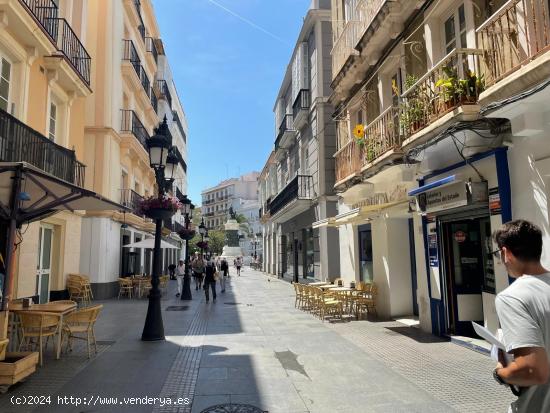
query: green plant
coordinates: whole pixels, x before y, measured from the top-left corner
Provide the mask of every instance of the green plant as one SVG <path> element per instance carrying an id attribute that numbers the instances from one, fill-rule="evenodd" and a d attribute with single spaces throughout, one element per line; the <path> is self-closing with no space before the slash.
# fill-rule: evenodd
<path id="1" fill-rule="evenodd" d="M 482 74 L 478 76 L 475 72 L 469 71 L 467 74 L 465 79 L 459 79 L 458 83 L 459 83 L 458 93 L 461 97 L 463 96 L 469 98 L 477 98 L 481 92 L 485 89 L 485 82 L 484 75 Z"/>
<path id="2" fill-rule="evenodd" d="M 447 66 L 442 68 L 443 72 L 445 76 L 437 80 L 435 84 L 436 88 L 441 88 L 444 102 L 455 102 L 460 93 L 459 92 L 461 85 L 457 75 L 456 69 L 452 67 Z"/>
<path id="3" fill-rule="evenodd" d="M 425 88 L 420 85 L 418 87 L 408 93 L 406 97 L 406 101 L 401 105 L 400 116 L 400 123 L 406 130 L 415 129 L 419 126 L 424 123 L 427 109 L 425 95 Z M 407 91 L 411 89 L 418 81 L 418 78 L 414 75 L 409 74 L 406 77 L 404 84 Z"/>

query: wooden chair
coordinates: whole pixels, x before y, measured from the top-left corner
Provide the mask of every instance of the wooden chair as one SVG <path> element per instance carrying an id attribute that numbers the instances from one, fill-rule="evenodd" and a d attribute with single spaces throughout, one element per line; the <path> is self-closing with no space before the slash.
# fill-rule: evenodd
<path id="1" fill-rule="evenodd" d="M 97 353 L 97 346 L 95 337 L 94 328 L 96 322 L 100 311 L 103 307 L 103 305 L 96 305 L 78 310 L 65 317 L 63 325 L 63 335 L 67 340 L 67 351 L 72 351 L 72 339 L 79 339 L 87 341 L 88 358 L 91 358 L 91 344 L 93 344 L 95 353 Z"/>
<path id="2" fill-rule="evenodd" d="M 8 345 L 10 341 L 10 340 L 6 338 L 7 339 L 0 339 L 0 355 L 7 351 Z"/>
<path id="3" fill-rule="evenodd" d="M 20 342 L 21 338 L 20 323 L 20 318 L 16 312 L 10 311 L 8 319 L 8 330 L 9 346 L 11 351 L 16 351 Z M 21 304 L 23 301 L 23 299 L 16 299 L 14 300 L 10 300 L 9 305 L 16 304 Z"/>
<path id="4" fill-rule="evenodd" d="M 81 301 L 86 304 L 90 304 L 93 299 L 93 294 L 89 277 L 81 274 L 69 274 L 67 279 L 67 283 L 71 299 Z M 74 293 L 71 295 L 71 287 Z"/>
<path id="5" fill-rule="evenodd" d="M 169 276 L 170 275 L 164 275 L 160 277 L 160 282 L 159 287 L 161 290 L 162 291 L 166 292 L 168 286 Z"/>
<path id="6" fill-rule="evenodd" d="M 377 286 L 373 283 L 371 284 L 367 284 L 364 291 L 360 293 L 360 295 L 356 296 L 354 301 L 355 305 L 356 318 L 359 319 L 364 310 L 368 313 L 372 313 L 377 316 L 376 306 Z"/>
<path id="7" fill-rule="evenodd" d="M 129 298 L 132 298 L 133 290 L 133 284 L 131 279 L 122 278 L 118 278 L 119 288 L 118 300 L 119 298 L 120 300 L 121 295 L 125 295 Z"/>
<path id="8" fill-rule="evenodd" d="M 23 346 L 28 349 L 31 345 L 33 339 L 38 340 L 34 344 L 39 346 L 39 355 L 40 365 L 43 366 L 43 353 L 42 349 L 45 337 L 46 341 L 46 348 L 49 338 L 54 336 L 58 331 L 61 316 L 53 313 L 30 311 L 22 311 L 18 312 L 21 322 L 21 330 L 22 338 L 19 347 L 19 352 Z"/>

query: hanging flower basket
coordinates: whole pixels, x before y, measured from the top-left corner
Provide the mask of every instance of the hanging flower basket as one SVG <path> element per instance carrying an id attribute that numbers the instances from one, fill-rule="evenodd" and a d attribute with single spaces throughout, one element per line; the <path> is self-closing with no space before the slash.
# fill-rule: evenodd
<path id="1" fill-rule="evenodd" d="M 194 229 L 190 229 L 184 228 L 178 232 L 179 237 L 183 240 L 187 240 L 186 241 L 190 240 L 196 235 L 196 231 Z"/>
<path id="2" fill-rule="evenodd" d="M 208 242 L 204 241 L 200 241 L 197 243 L 197 247 L 201 249 L 208 249 Z"/>
<path id="3" fill-rule="evenodd" d="M 162 198 L 154 197 L 149 197 L 141 200 L 138 206 L 137 214 L 143 215 L 154 220 L 160 219 L 165 220 L 169 220 L 182 206 L 180 201 L 175 197 L 166 195 Z"/>

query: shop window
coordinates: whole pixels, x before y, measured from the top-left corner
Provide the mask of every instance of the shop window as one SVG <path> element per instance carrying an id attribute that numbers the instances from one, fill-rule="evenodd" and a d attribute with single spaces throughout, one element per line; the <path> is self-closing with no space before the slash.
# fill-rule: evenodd
<path id="1" fill-rule="evenodd" d="M 11 69 L 11 63 L 6 60 L 3 57 L 0 61 L 0 109 L 5 110 L 3 111 L 8 111 L 9 105 L 9 93 L 10 89 Z"/>

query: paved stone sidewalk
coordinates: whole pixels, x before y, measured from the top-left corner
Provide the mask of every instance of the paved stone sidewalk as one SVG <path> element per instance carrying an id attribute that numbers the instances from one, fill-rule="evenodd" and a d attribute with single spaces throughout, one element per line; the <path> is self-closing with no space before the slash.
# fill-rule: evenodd
<path id="1" fill-rule="evenodd" d="M 27 381 L 0 397 L 0 412 L 52 411 L 57 412 L 199 412 L 215 404 L 242 403 L 253 405 L 271 413 L 312 412 L 501 412 L 506 411 L 511 395 L 491 380 L 493 362 L 486 356 L 393 322 L 356 321 L 341 323 L 323 323 L 309 313 L 294 308 L 294 293 L 291 285 L 246 268 L 241 277 L 232 277 L 225 294 L 218 293 L 218 301 L 206 303 L 200 293 L 190 303 L 175 298 L 171 290 L 163 300 L 163 314 L 167 341 L 160 343 L 144 343 L 139 340 L 147 307 L 146 300 L 107 300 L 95 333 L 101 342 L 99 355 L 89 361 L 79 349 L 57 361 L 48 359 L 44 368 Z M 51 394 L 57 403 L 57 396 L 76 396 L 96 402 L 88 406 L 60 405 L 15 407 L 10 402 L 11 396 Z M 107 397 L 145 397 L 189 398 L 193 405 L 98 405 L 97 396 Z M 181 311 L 165 311 L 173 306 L 184 307 Z M 169 287 L 175 289 L 175 281 Z"/>

